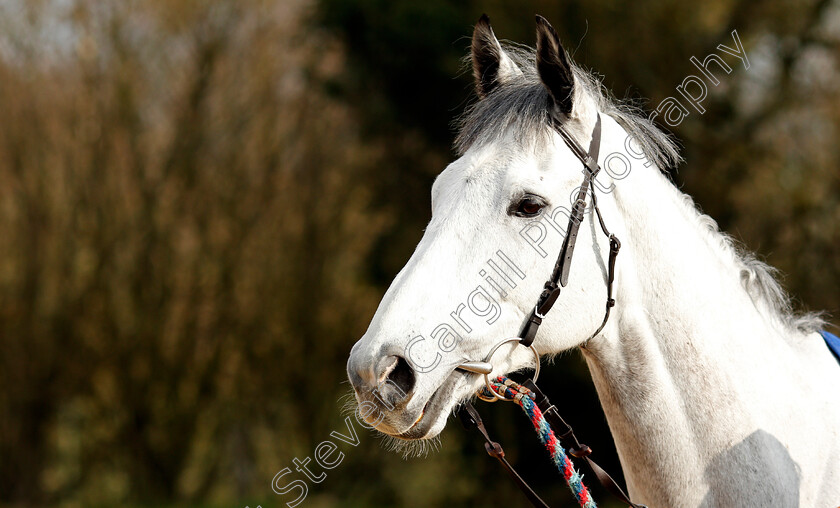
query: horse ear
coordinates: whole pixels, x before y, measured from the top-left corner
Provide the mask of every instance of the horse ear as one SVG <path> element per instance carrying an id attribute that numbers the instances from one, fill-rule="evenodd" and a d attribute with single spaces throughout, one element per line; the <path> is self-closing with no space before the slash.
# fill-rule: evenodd
<path id="1" fill-rule="evenodd" d="M 560 43 L 558 34 L 546 19 L 537 14 L 536 18 L 537 30 L 537 46 L 536 57 L 538 72 L 542 82 L 547 89 L 554 103 L 561 112 L 568 115 L 572 112 L 574 81 L 573 73 L 568 56 Z"/>
<path id="2" fill-rule="evenodd" d="M 480 98 L 484 98 L 499 85 L 517 75 L 521 74 L 521 71 L 502 48 L 492 29 L 488 16 L 484 13 L 476 24 L 472 38 L 471 55 L 476 91 Z"/>

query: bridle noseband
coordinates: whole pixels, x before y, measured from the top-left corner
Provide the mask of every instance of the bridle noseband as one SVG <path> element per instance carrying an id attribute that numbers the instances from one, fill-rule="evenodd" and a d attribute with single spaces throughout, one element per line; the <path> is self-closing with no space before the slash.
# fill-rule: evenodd
<path id="1" fill-rule="evenodd" d="M 578 441 L 569 425 L 562 419 L 554 406 L 535 384 L 539 373 L 540 363 L 539 355 L 533 345 L 539 328 L 547 314 L 555 304 L 563 287 L 567 285 L 573 255 L 580 226 L 583 221 L 586 204 L 586 193 L 591 191 L 592 203 L 602 231 L 609 238 L 610 248 L 607 278 L 607 298 L 603 322 L 583 344 L 598 335 L 605 327 L 615 303 L 613 296 L 613 285 L 615 277 L 615 263 L 621 244 L 617 237 L 608 231 L 597 203 L 594 181 L 601 169 L 597 162 L 601 143 L 601 118 L 599 113 L 592 132 L 589 150 L 585 151 L 566 130 L 558 118 L 551 116 L 551 125 L 584 166 L 584 177 L 571 212 L 564 240 L 554 268 L 518 337 L 504 339 L 493 347 L 483 361 L 468 361 L 458 365 L 458 369 L 483 375 L 488 393 L 492 394 L 491 398 L 478 394 L 481 399 L 493 402 L 500 400 L 510 400 L 498 394 L 491 385 L 489 375 L 493 371 L 492 358 L 496 351 L 504 344 L 515 342 L 530 349 L 535 356 L 536 366 L 533 378 L 523 384 L 536 395 L 535 401 L 551 426 L 563 430 L 559 437 L 562 443 L 567 443 L 571 454 L 576 457 L 583 458 L 603 486 L 622 501 L 636 508 L 644 508 L 643 505 L 634 504 L 613 479 L 588 457 L 592 450 Z M 500 461 L 510 476 L 535 506 L 547 508 L 547 504 L 539 497 L 506 460 L 501 445 L 490 438 L 476 409 L 470 402 L 465 402 L 456 410 L 465 426 L 477 428 L 485 440 L 488 453 Z"/>

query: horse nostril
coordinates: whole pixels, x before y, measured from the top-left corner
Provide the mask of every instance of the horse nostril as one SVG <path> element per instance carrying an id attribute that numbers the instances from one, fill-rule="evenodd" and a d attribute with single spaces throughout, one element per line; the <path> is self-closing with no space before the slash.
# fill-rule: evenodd
<path id="1" fill-rule="evenodd" d="M 408 363 L 403 357 L 395 356 L 389 358 L 394 360 L 384 372 L 387 380 L 402 391 L 406 395 L 412 392 L 415 382 L 415 375 L 413 370 Z"/>

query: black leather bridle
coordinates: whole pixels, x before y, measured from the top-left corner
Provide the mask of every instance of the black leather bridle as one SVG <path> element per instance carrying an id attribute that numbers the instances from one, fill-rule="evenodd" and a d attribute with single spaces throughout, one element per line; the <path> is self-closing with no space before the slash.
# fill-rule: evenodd
<path id="1" fill-rule="evenodd" d="M 556 117 L 552 116 L 552 125 L 573 153 L 584 164 L 584 177 L 570 215 L 565 238 L 551 276 L 547 281 L 537 303 L 520 334 L 521 340 L 520 344 L 527 347 L 532 344 L 543 319 L 556 302 L 562 288 L 567 285 L 571 263 L 580 226 L 585 212 L 587 191 L 591 191 L 593 205 L 603 232 L 609 239 L 610 245 L 607 280 L 607 300 L 604 318 L 601 324 L 588 340 L 600 333 L 609 319 L 611 308 L 616 304 L 612 296 L 612 286 L 614 281 L 615 263 L 621 244 L 617 237 L 608 231 L 598 206 L 595 193 L 594 180 L 601 169 L 597 162 L 600 150 L 601 132 L 601 118 L 599 113 L 592 134 L 589 151 L 585 151 L 571 136 Z"/>
<path id="2" fill-rule="evenodd" d="M 616 260 L 621 244 L 617 237 L 607 229 L 597 203 L 594 181 L 601 169 L 597 162 L 601 143 L 601 118 L 599 113 L 592 133 L 589 150 L 585 151 L 565 129 L 559 119 L 552 115 L 550 124 L 584 166 L 584 177 L 571 212 L 563 244 L 551 275 L 547 280 L 536 304 L 518 337 L 519 345 L 531 347 L 544 318 L 556 302 L 562 288 L 567 285 L 573 255 L 580 226 L 584 216 L 587 192 L 591 192 L 593 206 L 603 233 L 609 238 L 610 248 L 607 278 L 607 298 L 604 319 L 598 328 L 584 343 L 602 331 L 609 319 L 611 310 L 615 303 L 612 295 Z M 584 459 L 603 487 L 622 501 L 635 508 L 644 508 L 644 505 L 634 504 L 613 479 L 589 457 L 592 450 L 577 440 L 572 429 L 562 418 L 555 407 L 534 383 L 535 379 L 522 384 L 534 392 L 536 403 L 564 446 L 574 458 Z M 499 461 L 534 506 L 544 508 L 548 506 L 506 460 L 501 445 L 491 439 L 475 407 L 469 402 L 465 402 L 456 410 L 465 427 L 477 429 L 485 440 L 485 447 L 488 453 Z M 461 367 L 470 366 L 464 370 L 489 374 L 491 354 L 484 362 L 467 362 Z M 484 370 L 473 370 L 474 366 L 483 363 Z"/>

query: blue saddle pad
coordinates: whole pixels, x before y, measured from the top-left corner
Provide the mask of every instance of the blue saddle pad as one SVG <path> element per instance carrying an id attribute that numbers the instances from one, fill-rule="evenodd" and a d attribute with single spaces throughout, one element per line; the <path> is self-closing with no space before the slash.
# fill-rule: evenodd
<path id="1" fill-rule="evenodd" d="M 820 330 L 819 332 L 825 341 L 828 347 L 840 363 L 840 338 L 830 333 L 823 330 Z"/>

